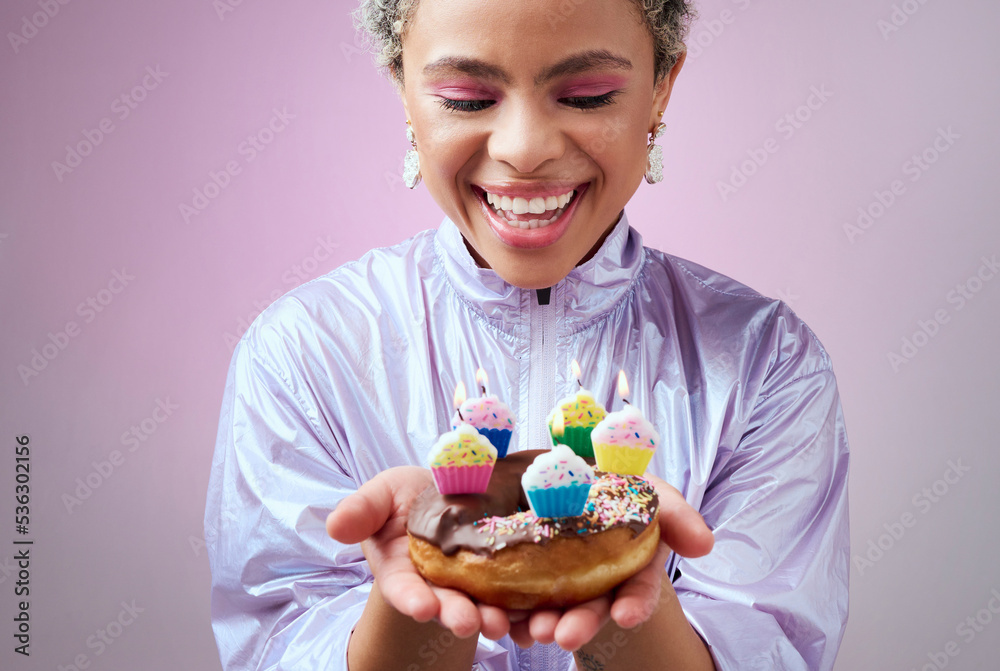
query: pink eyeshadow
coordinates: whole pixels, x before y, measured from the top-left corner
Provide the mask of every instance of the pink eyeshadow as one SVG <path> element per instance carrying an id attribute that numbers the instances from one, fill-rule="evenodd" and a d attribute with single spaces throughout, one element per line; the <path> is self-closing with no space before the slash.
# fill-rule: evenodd
<path id="1" fill-rule="evenodd" d="M 620 88 L 626 83 L 627 79 L 623 77 L 606 77 L 588 78 L 572 81 L 563 88 L 559 90 L 558 97 L 582 97 L 603 95 L 609 92 Z"/>

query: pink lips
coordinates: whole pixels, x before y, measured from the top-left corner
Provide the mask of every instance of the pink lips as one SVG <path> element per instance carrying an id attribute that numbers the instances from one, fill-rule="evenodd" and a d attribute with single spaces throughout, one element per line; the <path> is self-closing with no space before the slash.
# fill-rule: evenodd
<path id="1" fill-rule="evenodd" d="M 523 249 L 534 249 L 546 247 L 558 241 L 566 231 L 577 205 L 590 185 L 585 183 L 575 188 L 576 193 L 560 217 L 554 222 L 546 226 L 534 229 L 521 229 L 505 223 L 493 210 L 481 193 L 476 193 L 484 215 L 497 237 L 504 243 L 510 246 Z"/>

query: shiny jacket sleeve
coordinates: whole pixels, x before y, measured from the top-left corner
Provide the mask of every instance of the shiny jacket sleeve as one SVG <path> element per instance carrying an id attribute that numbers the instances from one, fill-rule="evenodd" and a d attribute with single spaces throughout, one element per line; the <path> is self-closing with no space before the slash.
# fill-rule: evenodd
<path id="1" fill-rule="evenodd" d="M 741 386 L 736 384 L 729 426 L 722 433 L 718 456 L 699 509 L 716 537 L 714 550 L 702 559 L 677 561 L 674 586 L 689 621 L 708 644 L 719 670 L 831 670 L 847 620 L 849 549 L 847 493 L 848 445 L 836 382 L 826 354 L 810 330 L 786 307 L 780 306 Z"/>
<path id="2" fill-rule="evenodd" d="M 346 643 L 367 599 L 371 576 L 358 546 L 337 544 L 325 532 L 325 515 L 357 486 L 338 459 L 342 459 L 331 431 L 309 399 L 308 387 L 288 363 L 254 350 L 246 338 L 236 347 L 228 375 L 210 481 L 205 520 L 206 541 L 212 572 L 212 623 L 225 671 L 307 669 L 346 670 Z"/>

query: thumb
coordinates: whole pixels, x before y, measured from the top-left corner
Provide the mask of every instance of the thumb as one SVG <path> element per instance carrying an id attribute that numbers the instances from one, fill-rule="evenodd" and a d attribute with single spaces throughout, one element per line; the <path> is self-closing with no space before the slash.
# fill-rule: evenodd
<path id="1" fill-rule="evenodd" d="M 408 484 L 422 481 L 422 469 L 415 467 L 399 467 L 382 472 L 361 486 L 357 492 L 351 494 L 340 501 L 326 519 L 326 528 L 329 535 L 334 539 L 344 543 L 358 543 L 377 533 L 406 501 L 398 501 L 397 498 L 412 495 Z"/>
<path id="2" fill-rule="evenodd" d="M 655 486 L 659 499 L 659 521 L 662 540 L 679 555 L 686 557 L 699 557 L 709 554 L 714 544 L 714 535 L 698 511 L 689 504 L 678 490 L 656 476 L 647 473 L 643 475 Z"/>

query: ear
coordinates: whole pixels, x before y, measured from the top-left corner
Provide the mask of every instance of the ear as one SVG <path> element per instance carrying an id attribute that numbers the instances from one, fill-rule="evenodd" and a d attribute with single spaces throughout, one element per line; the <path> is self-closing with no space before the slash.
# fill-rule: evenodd
<path id="1" fill-rule="evenodd" d="M 667 107 L 672 89 L 675 81 L 686 59 L 687 51 L 685 50 L 679 54 L 677 60 L 671 70 L 666 73 L 656 85 L 654 89 L 654 104 L 651 114 L 649 127 L 653 130 L 660 122 L 660 118 L 658 112 L 664 111 Z"/>
<path id="2" fill-rule="evenodd" d="M 401 80 L 396 78 L 393 75 L 392 81 L 395 91 L 403 106 L 407 119 L 411 119 L 408 109 L 407 101 L 404 88 Z"/>

